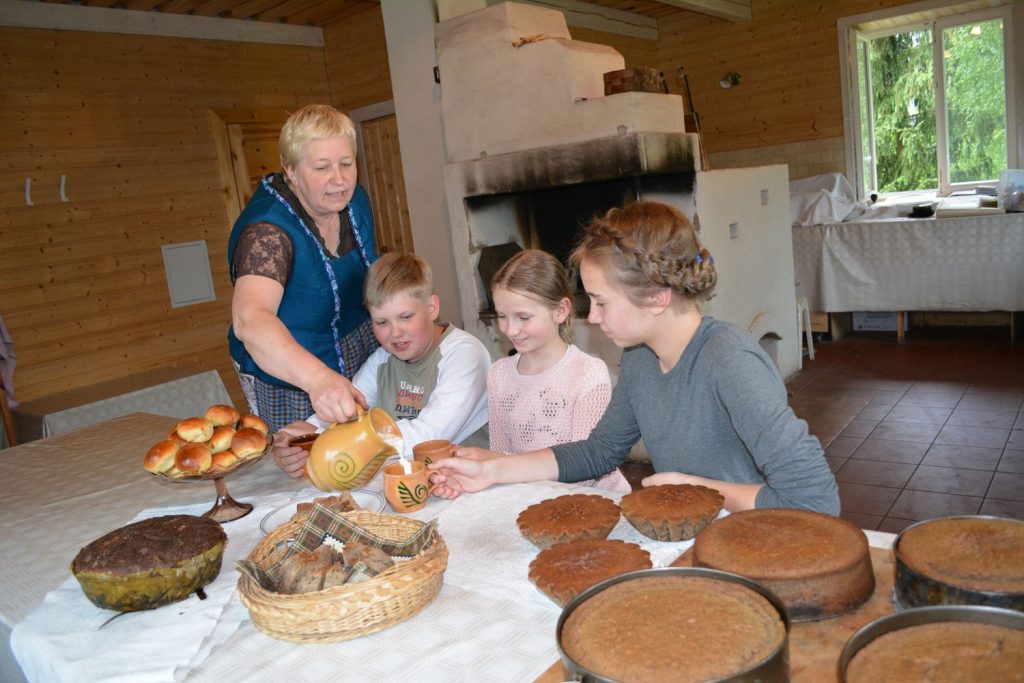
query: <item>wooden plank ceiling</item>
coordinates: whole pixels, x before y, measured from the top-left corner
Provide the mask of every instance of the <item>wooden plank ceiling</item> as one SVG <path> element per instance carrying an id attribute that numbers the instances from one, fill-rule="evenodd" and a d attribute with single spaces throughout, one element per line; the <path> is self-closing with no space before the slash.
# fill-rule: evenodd
<path id="1" fill-rule="evenodd" d="M 78 0 L 73 3 L 83 6 L 193 15 L 323 27 L 378 5 L 380 0 Z M 588 0 L 593 4 L 656 18 L 679 12 L 678 8 L 653 0 Z M 71 4 L 71 0 L 42 0 L 58 4 Z"/>

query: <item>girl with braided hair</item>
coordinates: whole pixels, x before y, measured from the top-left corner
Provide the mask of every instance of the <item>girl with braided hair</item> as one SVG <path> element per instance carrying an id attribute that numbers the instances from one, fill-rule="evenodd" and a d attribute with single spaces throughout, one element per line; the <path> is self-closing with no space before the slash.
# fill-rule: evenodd
<path id="1" fill-rule="evenodd" d="M 729 511 L 768 507 L 806 508 L 835 515 L 840 511 L 836 484 L 818 442 L 788 406 L 785 387 L 769 357 L 745 330 L 701 314 L 700 303 L 711 297 L 717 278 L 713 257 L 700 245 L 691 222 L 675 208 L 657 202 L 639 202 L 613 209 L 592 222 L 570 259 L 578 265 L 591 306 L 589 318 L 623 351 L 620 376 L 605 414 L 587 439 L 499 459 L 473 449 L 458 449 L 459 456 L 432 464 L 435 495 L 451 498 L 495 484 L 550 479 L 573 482 L 599 475 L 624 462 L 631 447 L 642 438 L 656 473 L 643 481 L 644 486 L 664 484 L 698 484 L 719 490 Z"/>

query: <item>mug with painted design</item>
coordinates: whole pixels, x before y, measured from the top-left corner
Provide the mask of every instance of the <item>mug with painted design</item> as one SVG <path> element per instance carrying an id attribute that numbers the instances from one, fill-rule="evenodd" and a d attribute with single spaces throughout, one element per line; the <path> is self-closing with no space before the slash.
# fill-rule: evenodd
<path id="1" fill-rule="evenodd" d="M 413 448 L 414 461 L 421 461 L 425 465 L 429 465 L 444 458 L 453 457 L 454 451 L 457 446 L 448 440 L 442 439 L 435 439 L 418 443 Z"/>
<path id="2" fill-rule="evenodd" d="M 423 507 L 434 488 L 429 479 L 430 473 L 422 461 L 400 461 L 386 465 L 383 470 L 383 489 L 385 497 L 393 511 L 399 513 L 408 513 L 417 511 Z"/>

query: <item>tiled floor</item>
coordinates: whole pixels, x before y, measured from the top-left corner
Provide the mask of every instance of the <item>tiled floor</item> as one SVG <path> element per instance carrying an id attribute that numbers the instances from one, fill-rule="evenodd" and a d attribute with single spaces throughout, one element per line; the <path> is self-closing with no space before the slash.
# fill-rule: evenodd
<path id="1" fill-rule="evenodd" d="M 808 421 L 811 432 L 820 438 L 840 488 L 843 516 L 864 528 L 896 532 L 916 520 L 955 514 L 990 514 L 1024 519 L 1024 343 L 1010 346 L 1008 327 L 985 328 L 928 328 L 912 331 L 905 345 L 896 345 L 894 334 L 861 333 L 817 345 L 815 361 L 805 360 L 804 369 L 787 384 L 795 412 Z M 863 406 L 852 415 L 856 400 Z"/>
<path id="2" fill-rule="evenodd" d="M 895 334 L 855 333 L 835 342 L 818 343 L 815 360 L 805 360 L 803 370 L 789 381 L 790 402 L 797 414 L 808 422 L 811 433 L 820 438 L 839 485 L 843 516 L 863 528 L 897 532 L 916 520 L 956 514 L 990 514 L 1024 519 L 1024 343 L 1010 346 L 1008 326 L 984 328 L 927 328 L 911 331 L 904 345 L 896 345 Z M 634 487 L 650 470 L 648 464 L 630 463 L 622 468 Z"/>

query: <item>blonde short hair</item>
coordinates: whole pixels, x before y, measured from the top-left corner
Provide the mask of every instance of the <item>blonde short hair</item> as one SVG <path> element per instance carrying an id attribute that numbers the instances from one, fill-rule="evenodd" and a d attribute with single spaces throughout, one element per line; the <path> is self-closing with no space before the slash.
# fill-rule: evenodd
<path id="1" fill-rule="evenodd" d="M 371 265 L 366 278 L 364 290 L 364 298 L 367 308 L 379 308 L 399 294 L 406 294 L 427 303 L 433 293 L 433 285 L 431 268 L 424 258 L 414 254 L 404 254 L 392 252 L 384 255 Z"/>
<path id="2" fill-rule="evenodd" d="M 311 104 L 303 107 L 291 115 L 282 127 L 279 139 L 280 160 L 283 168 L 295 167 L 301 160 L 311 140 L 338 137 L 345 137 L 350 141 L 354 156 L 356 149 L 356 133 L 354 124 L 346 115 L 328 105 L 318 104 Z"/>

